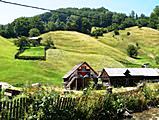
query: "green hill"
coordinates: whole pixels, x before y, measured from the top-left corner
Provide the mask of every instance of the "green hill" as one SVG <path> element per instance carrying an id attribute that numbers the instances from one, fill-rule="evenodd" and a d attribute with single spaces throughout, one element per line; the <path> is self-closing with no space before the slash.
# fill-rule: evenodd
<path id="1" fill-rule="evenodd" d="M 0 37 L 0 81 L 3 81 L 8 82 L 15 85 L 16 84 L 24 84 L 34 82 L 38 82 L 53 83 L 52 80 L 53 80 L 52 76 L 53 76 L 56 78 L 57 78 L 56 76 L 59 76 L 57 72 L 56 74 L 52 69 L 51 71 L 51 67 L 45 68 L 40 66 L 40 63 L 42 63 L 38 61 L 34 61 L 16 60 L 15 61 L 14 56 L 17 51 L 17 49 L 13 44 L 13 43 L 8 40 L 4 38 Z"/>
<path id="2" fill-rule="evenodd" d="M 15 60 L 13 55 L 17 52 L 17 48 L 13 44 L 13 43 L 6 39 L 1 37 L 0 38 L 0 81 L 4 81 L 8 82 L 12 84 L 22 84 L 38 82 L 46 83 L 50 83 L 56 85 L 62 85 L 62 76 L 67 72 L 75 65 L 83 61 L 87 61 L 96 71 L 100 70 L 104 67 L 140 67 L 140 65 L 146 62 L 151 62 L 152 66 L 156 66 L 154 58 L 158 51 L 158 47 L 159 41 L 157 40 L 159 36 L 159 32 L 152 29 L 146 28 L 142 28 L 140 29 L 136 27 L 132 27 L 122 31 L 120 31 L 120 36 L 112 37 L 114 33 L 108 33 L 98 39 L 89 36 L 81 33 L 69 31 L 61 31 L 51 32 L 41 35 L 44 40 L 51 36 L 57 49 L 49 49 L 47 52 L 47 61 L 37 61 Z M 140 52 L 139 59 L 135 60 L 127 56 L 126 49 L 129 43 L 134 43 L 138 42 L 140 47 L 141 47 Z M 132 34 L 128 37 L 127 35 L 128 30 Z"/>
<path id="3" fill-rule="evenodd" d="M 113 37 L 113 32 L 105 34 L 104 33 L 104 37 L 100 37 L 99 40 L 101 42 L 105 44 L 115 48 L 125 53 L 127 52 L 126 50 L 128 46 L 128 44 L 134 44 L 138 43 L 140 48 L 139 53 L 138 59 L 133 62 L 136 64 L 151 63 L 149 64 L 153 67 L 157 67 L 156 63 L 155 62 L 155 57 L 158 56 L 159 56 L 159 52 L 158 54 L 159 49 L 158 44 L 159 46 L 159 31 L 150 28 L 144 27 L 140 28 L 136 27 L 130 27 L 132 28 L 128 28 L 125 30 L 118 31 L 120 32 L 120 35 L 118 36 Z M 130 32 L 130 34 L 128 37 L 127 32 Z"/>

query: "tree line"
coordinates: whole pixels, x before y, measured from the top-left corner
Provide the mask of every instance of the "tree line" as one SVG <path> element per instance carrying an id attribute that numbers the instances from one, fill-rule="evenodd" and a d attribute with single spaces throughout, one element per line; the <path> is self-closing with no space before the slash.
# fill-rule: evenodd
<path id="1" fill-rule="evenodd" d="M 149 17 L 143 14 L 142 13 L 139 17 L 133 10 L 129 15 L 127 15 L 123 13 L 112 12 L 107 9 L 103 7 L 95 9 L 87 8 L 80 8 L 82 9 L 74 8 L 63 8 L 56 10 L 60 12 L 51 11 L 53 12 L 48 12 L 32 17 L 21 17 L 14 20 L 13 22 L 6 25 L 0 25 L 0 35 L 1 35 L 7 38 L 12 38 L 20 36 L 36 36 L 43 33 L 51 31 L 60 30 L 66 30 L 82 32 L 82 33 L 94 35 L 100 35 L 103 33 L 109 32 L 115 30 L 121 30 L 129 27 L 136 26 L 136 25 L 140 27 L 150 27 L 155 29 L 159 29 L 159 6 L 156 6 Z M 87 17 L 82 17 L 82 16 L 86 16 Z"/>

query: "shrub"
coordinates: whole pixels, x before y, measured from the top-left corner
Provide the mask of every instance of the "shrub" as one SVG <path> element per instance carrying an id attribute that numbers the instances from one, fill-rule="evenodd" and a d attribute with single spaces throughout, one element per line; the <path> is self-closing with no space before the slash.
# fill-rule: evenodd
<path id="1" fill-rule="evenodd" d="M 56 48 L 53 41 L 51 37 L 50 36 L 41 44 L 47 47 L 45 47 L 46 49 L 53 48 L 51 49 L 56 49 Z"/>
<path id="2" fill-rule="evenodd" d="M 38 94 L 34 93 L 34 96 L 32 102 L 29 107 L 29 112 L 28 112 L 26 117 L 30 119 L 40 119 L 49 120 L 53 119 L 58 120 L 67 120 L 71 119 L 76 120 L 100 120 L 104 119 L 111 120 L 121 119 L 123 118 L 123 114 L 126 110 L 130 110 L 134 112 L 141 111 L 147 109 L 147 103 L 153 102 L 154 104 L 154 99 L 156 103 L 155 105 L 159 104 L 155 98 L 159 94 L 149 89 L 147 89 L 147 85 L 143 90 L 144 91 L 134 91 L 130 92 L 122 93 L 107 94 L 103 96 L 98 94 L 99 93 L 93 93 L 92 90 L 88 90 L 84 95 L 80 96 L 80 98 L 76 99 L 70 98 L 69 101 L 71 100 L 76 101 L 73 105 L 69 103 L 69 106 L 59 110 L 59 106 L 63 100 L 61 100 L 59 94 L 52 91 L 53 92 L 46 92 L 43 90 L 38 91 Z M 158 89 L 158 86 L 154 87 Z"/>
<path id="3" fill-rule="evenodd" d="M 141 111 L 146 109 L 147 108 L 146 103 L 146 99 L 142 93 L 141 92 L 137 92 L 139 93 L 136 93 L 126 96 L 126 107 L 127 109 L 132 111 L 135 112 Z"/>
<path id="4" fill-rule="evenodd" d="M 114 30 L 114 34 L 116 35 L 120 35 L 119 31 L 118 30 Z"/>
<path id="5" fill-rule="evenodd" d="M 92 27 L 91 32 L 91 36 L 96 36 L 94 37 L 103 36 L 103 28 Z"/>
<path id="6" fill-rule="evenodd" d="M 127 52 L 130 57 L 135 58 L 137 57 L 138 53 L 138 49 L 135 45 L 131 44 L 129 46 L 128 44 Z"/>
<path id="7" fill-rule="evenodd" d="M 129 32 L 127 32 L 127 36 L 128 36 L 132 33 Z"/>
<path id="8" fill-rule="evenodd" d="M 142 28 L 142 25 L 140 24 L 139 23 L 138 28 Z"/>

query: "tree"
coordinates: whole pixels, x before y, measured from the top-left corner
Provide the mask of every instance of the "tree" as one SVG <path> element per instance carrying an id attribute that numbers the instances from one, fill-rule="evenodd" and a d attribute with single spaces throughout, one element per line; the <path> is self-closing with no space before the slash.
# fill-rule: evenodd
<path id="1" fill-rule="evenodd" d="M 148 26 L 153 28 L 156 29 L 157 29 L 157 25 L 159 24 L 159 6 L 156 6 L 152 13 L 151 14 L 149 20 L 150 21 Z"/>
<path id="2" fill-rule="evenodd" d="M 43 43 L 44 46 L 46 46 L 46 49 L 52 48 L 55 49 L 56 48 L 53 41 L 51 37 L 49 36 Z"/>
<path id="3" fill-rule="evenodd" d="M 91 30 L 91 24 L 88 19 L 84 18 L 82 20 L 82 25 L 81 32 L 89 34 Z"/>
<path id="4" fill-rule="evenodd" d="M 62 23 L 59 19 L 55 22 L 56 28 L 56 30 L 65 30 L 66 29 L 66 25 L 63 21 Z"/>
<path id="5" fill-rule="evenodd" d="M 138 53 L 138 49 L 135 45 L 131 44 L 129 46 L 128 44 L 127 52 L 130 57 L 135 58 L 137 57 Z"/>
<path id="6" fill-rule="evenodd" d="M 28 18 L 24 17 L 20 17 L 20 18 L 14 20 L 12 24 L 14 26 L 13 29 L 16 34 L 16 36 L 28 36 L 28 33 L 30 29 L 30 23 Z"/>
<path id="7" fill-rule="evenodd" d="M 50 23 L 49 21 L 47 25 L 46 26 L 46 31 L 52 31 L 56 30 L 56 24 L 55 23 L 50 21 Z"/>
<path id="8" fill-rule="evenodd" d="M 126 28 L 129 27 L 135 26 L 136 24 L 134 19 L 130 18 L 126 18 L 124 22 L 123 23 Z"/>
<path id="9" fill-rule="evenodd" d="M 135 12 L 132 10 L 130 14 L 130 18 L 136 19 L 135 18 Z"/>
<path id="10" fill-rule="evenodd" d="M 5 25 L 0 25 L 0 35 L 4 36 L 3 37 L 10 38 L 13 37 L 11 38 L 16 37 L 16 35 L 14 31 L 14 26 L 12 24 L 9 24 Z"/>
<path id="11" fill-rule="evenodd" d="M 29 35 L 31 37 L 35 37 L 40 35 L 40 31 L 36 28 L 32 28 L 31 30 L 30 28 Z"/>
<path id="12" fill-rule="evenodd" d="M 156 6 L 153 11 L 154 14 L 158 16 L 159 16 L 159 6 Z"/>
<path id="13" fill-rule="evenodd" d="M 76 30 L 76 31 L 80 30 L 79 27 L 80 25 L 81 27 L 81 23 L 80 20 L 78 16 L 71 15 L 68 19 L 66 23 L 66 29 L 71 30 Z M 79 23 L 80 23 L 80 24 L 79 25 Z"/>
<path id="14" fill-rule="evenodd" d="M 17 47 L 19 47 L 19 50 L 23 50 L 25 48 L 30 46 L 28 38 L 24 36 L 20 37 L 19 36 L 18 40 L 14 40 L 16 41 L 14 42 Z"/>
<path id="15" fill-rule="evenodd" d="M 91 32 L 91 36 L 95 36 L 97 38 L 99 36 L 103 36 L 103 32 L 102 28 L 92 27 Z"/>
<path id="16" fill-rule="evenodd" d="M 29 19 L 30 25 L 30 29 L 29 30 L 33 28 L 37 28 L 40 32 L 41 33 L 43 33 L 45 29 L 44 30 L 45 26 L 44 28 L 44 23 L 43 22 L 39 16 L 34 16 L 36 17 L 32 17 Z"/>
<path id="17" fill-rule="evenodd" d="M 120 24 L 125 20 L 126 16 L 125 14 L 118 13 L 114 13 L 112 17 L 112 23 L 115 23 L 119 25 Z"/>
<path id="18" fill-rule="evenodd" d="M 100 27 L 106 27 L 111 25 L 112 23 L 112 19 L 113 13 L 109 11 L 102 13 L 99 12 L 98 14 L 101 16 L 99 17 L 100 19 L 99 18 Z"/>
<path id="19" fill-rule="evenodd" d="M 142 13 L 140 16 L 140 18 L 144 19 L 147 18 L 145 14 Z"/>
<path id="20" fill-rule="evenodd" d="M 142 27 L 146 27 L 149 23 L 149 21 L 148 20 L 144 18 L 141 18 L 137 20 L 137 25 Z"/>
<path id="21" fill-rule="evenodd" d="M 139 17 L 133 10 L 128 17 L 126 14 L 113 12 L 109 11 L 109 10 L 102 7 L 97 9 L 85 8 L 77 9 L 79 8 L 66 8 L 58 9 L 59 12 L 54 12 L 56 11 L 49 12 L 39 15 L 32 17 L 26 18 L 28 17 L 22 17 L 15 20 L 11 24 L 5 25 L 0 27 L 0 34 L 6 37 L 8 37 L 29 36 L 29 30 L 35 28 L 36 28 L 42 33 L 50 31 L 59 30 L 73 30 L 89 34 L 91 33 L 91 28 L 94 27 L 106 28 L 109 31 L 114 31 L 115 29 L 122 30 L 126 28 L 138 25 L 139 27 L 146 26 L 156 29 L 159 29 L 159 6 L 156 6 L 150 16 L 151 17 L 148 17 L 143 14 L 142 13 Z M 63 12 L 65 12 L 68 14 L 63 14 Z M 80 16 L 75 16 L 77 15 L 82 15 Z M 87 17 L 82 17 L 82 16 L 86 16 Z"/>

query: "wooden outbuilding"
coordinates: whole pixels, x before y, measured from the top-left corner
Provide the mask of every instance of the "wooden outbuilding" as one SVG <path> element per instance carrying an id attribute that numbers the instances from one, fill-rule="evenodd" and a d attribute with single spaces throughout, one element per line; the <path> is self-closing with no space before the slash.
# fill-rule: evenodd
<path id="1" fill-rule="evenodd" d="M 159 81 L 159 73 L 158 69 L 150 68 L 104 68 L 99 76 L 100 80 L 101 79 L 104 86 L 116 86 L 114 87 L 123 86 L 136 86 L 137 84 L 137 83 L 145 81 Z"/>
<path id="2" fill-rule="evenodd" d="M 88 87 L 90 82 L 93 81 L 95 85 L 96 83 L 97 85 L 98 79 L 98 75 L 96 71 L 85 62 L 83 62 L 73 67 L 71 71 L 69 71 L 66 75 L 65 74 L 63 78 L 64 80 L 64 85 L 65 89 L 74 90 L 80 90 L 85 88 Z"/>
<path id="3" fill-rule="evenodd" d="M 42 38 L 40 37 L 30 37 L 29 39 L 31 43 L 31 45 L 35 47 L 40 45 L 41 43 Z"/>

